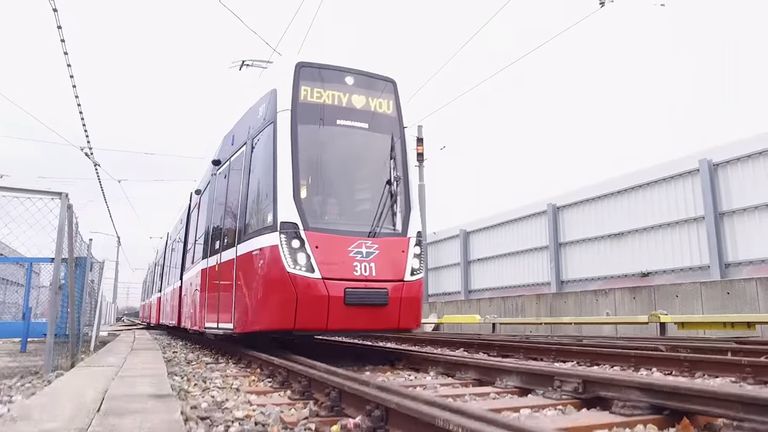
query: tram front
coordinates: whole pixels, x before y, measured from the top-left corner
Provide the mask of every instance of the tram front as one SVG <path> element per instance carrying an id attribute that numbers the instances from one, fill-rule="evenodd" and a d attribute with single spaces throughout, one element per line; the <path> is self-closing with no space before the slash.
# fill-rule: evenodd
<path id="1" fill-rule="evenodd" d="M 291 127 L 293 198 L 300 223 L 284 222 L 280 224 L 280 240 L 283 259 L 297 294 L 296 330 L 324 328 L 328 331 L 364 330 L 403 330 L 417 328 L 421 318 L 423 251 L 416 200 L 412 198 L 403 124 L 396 83 L 389 78 L 366 72 L 318 64 L 298 63 L 294 74 Z"/>

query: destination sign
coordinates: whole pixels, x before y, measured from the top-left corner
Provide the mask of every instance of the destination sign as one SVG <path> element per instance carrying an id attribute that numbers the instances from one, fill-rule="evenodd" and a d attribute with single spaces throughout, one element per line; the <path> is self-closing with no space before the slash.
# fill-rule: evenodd
<path id="1" fill-rule="evenodd" d="M 301 84 L 299 90 L 299 102 L 330 105 L 354 109 L 395 116 L 396 110 L 394 99 L 391 94 L 386 94 L 382 93 L 375 95 L 371 94 L 372 92 L 356 89 L 352 91 L 344 91 L 347 89 L 340 89 L 324 88 L 310 84 Z"/>

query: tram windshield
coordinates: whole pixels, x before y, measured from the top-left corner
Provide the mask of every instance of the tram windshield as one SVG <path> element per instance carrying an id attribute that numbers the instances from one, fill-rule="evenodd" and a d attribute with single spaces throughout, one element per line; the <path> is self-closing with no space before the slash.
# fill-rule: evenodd
<path id="1" fill-rule="evenodd" d="M 299 69 L 295 88 L 293 118 L 294 126 L 293 139 L 295 199 L 306 229 L 372 237 L 403 234 L 409 210 L 407 182 L 402 125 L 394 83 L 359 73 L 305 66 Z"/>

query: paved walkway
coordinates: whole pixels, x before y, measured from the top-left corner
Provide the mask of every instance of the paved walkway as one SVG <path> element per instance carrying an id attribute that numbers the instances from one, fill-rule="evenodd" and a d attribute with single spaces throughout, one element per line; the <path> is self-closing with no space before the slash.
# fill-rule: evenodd
<path id="1" fill-rule="evenodd" d="M 49 432 L 148 432 L 152 431 L 183 432 L 184 427 L 180 412 L 180 404 L 170 389 L 165 364 L 158 346 L 152 337 L 144 330 L 126 331 L 109 344 L 28 400 L 15 404 L 5 423 L 0 423 L 0 429 L 4 432 L 29 432 L 34 431 Z"/>

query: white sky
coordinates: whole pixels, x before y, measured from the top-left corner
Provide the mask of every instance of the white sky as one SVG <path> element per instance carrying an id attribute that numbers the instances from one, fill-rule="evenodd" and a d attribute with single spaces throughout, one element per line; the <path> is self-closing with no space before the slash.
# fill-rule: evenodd
<path id="1" fill-rule="evenodd" d="M 768 1 L 736 1 L 668 0 L 665 8 L 655 4 L 660 0 L 619 0 L 426 121 L 428 220 L 430 232 L 493 214 L 726 142 L 768 130 L 768 25 Z M 159 241 L 148 237 L 163 235 L 171 226 L 224 133 L 267 88 L 260 88 L 257 71 L 238 72 L 227 68 L 235 58 L 266 58 L 271 51 L 214 0 L 121 2 L 59 0 L 58 5 L 94 146 L 190 155 L 201 159 L 165 158 L 95 151 L 102 166 L 117 178 L 187 180 L 167 183 L 124 182 L 124 187 L 138 214 L 137 218 L 115 181 L 105 185 L 132 267 L 145 267 Z M 407 124 L 411 124 L 451 98 L 596 8 L 597 0 L 512 1 L 441 74 L 408 103 L 406 98 L 504 2 L 325 0 L 301 55 L 302 60 L 334 63 L 389 75 L 398 80 Z M 0 11 L 0 90 L 78 145 L 84 143 L 51 12 L 45 1 L 1 0 Z M 93 177 L 88 160 L 69 147 L 0 138 L 0 185 L 69 191 L 84 231 L 112 231 L 94 180 L 58 181 L 34 179 L 38 176 Z M 228 0 L 227 4 L 272 43 L 276 43 L 300 1 L 262 1 Z M 0 135 L 59 141 L 57 137 L 0 98 Z M 320 0 L 307 0 L 279 48 L 286 62 L 294 57 Z M 144 270 L 133 272 L 121 262 L 121 280 L 135 302 Z M 95 234 L 94 247 L 97 257 L 114 259 L 114 240 Z"/>

